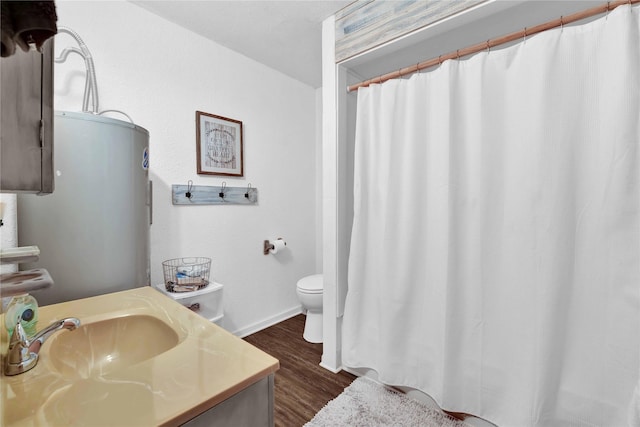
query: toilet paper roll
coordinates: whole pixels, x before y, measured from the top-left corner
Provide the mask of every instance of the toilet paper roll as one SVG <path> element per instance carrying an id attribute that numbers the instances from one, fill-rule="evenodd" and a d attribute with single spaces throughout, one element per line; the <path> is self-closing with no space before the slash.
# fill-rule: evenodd
<path id="1" fill-rule="evenodd" d="M 274 246 L 273 247 L 269 252 L 273 254 L 275 254 L 282 250 L 286 248 L 286 242 L 282 239 L 278 239 L 274 241 L 271 241 L 270 244 Z"/>

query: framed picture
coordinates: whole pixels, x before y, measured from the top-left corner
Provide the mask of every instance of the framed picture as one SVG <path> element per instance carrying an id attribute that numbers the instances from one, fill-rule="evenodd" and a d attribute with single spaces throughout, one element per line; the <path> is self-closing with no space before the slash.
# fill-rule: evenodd
<path id="1" fill-rule="evenodd" d="M 241 121 L 231 119 L 199 111 L 196 111 L 196 136 L 197 174 L 214 175 L 243 176 L 243 133 Z"/>

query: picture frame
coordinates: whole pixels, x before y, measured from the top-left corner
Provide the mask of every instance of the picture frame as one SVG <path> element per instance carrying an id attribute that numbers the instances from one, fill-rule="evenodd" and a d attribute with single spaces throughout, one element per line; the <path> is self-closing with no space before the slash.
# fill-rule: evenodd
<path id="1" fill-rule="evenodd" d="M 242 121 L 232 119 L 196 110 L 196 143 L 197 165 L 197 174 L 208 175 L 243 176 L 243 130 Z"/>

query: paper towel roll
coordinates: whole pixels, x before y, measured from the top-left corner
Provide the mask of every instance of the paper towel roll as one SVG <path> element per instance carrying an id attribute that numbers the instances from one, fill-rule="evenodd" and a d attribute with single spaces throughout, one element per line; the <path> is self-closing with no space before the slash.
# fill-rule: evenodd
<path id="1" fill-rule="evenodd" d="M 275 254 L 282 250 L 286 247 L 286 242 L 282 239 L 278 239 L 269 243 L 274 247 L 268 251 L 273 254 Z"/>

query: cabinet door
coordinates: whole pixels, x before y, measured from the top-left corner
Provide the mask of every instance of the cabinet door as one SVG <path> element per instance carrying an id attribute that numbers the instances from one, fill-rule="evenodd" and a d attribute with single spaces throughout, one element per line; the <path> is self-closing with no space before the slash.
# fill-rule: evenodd
<path id="1" fill-rule="evenodd" d="M 0 125 L 0 191 L 8 192 L 52 193 L 53 189 L 53 40 L 48 40 L 43 47 L 43 53 L 32 51 L 26 53 L 19 50 L 12 56 L 0 59 L 1 120 Z"/>

